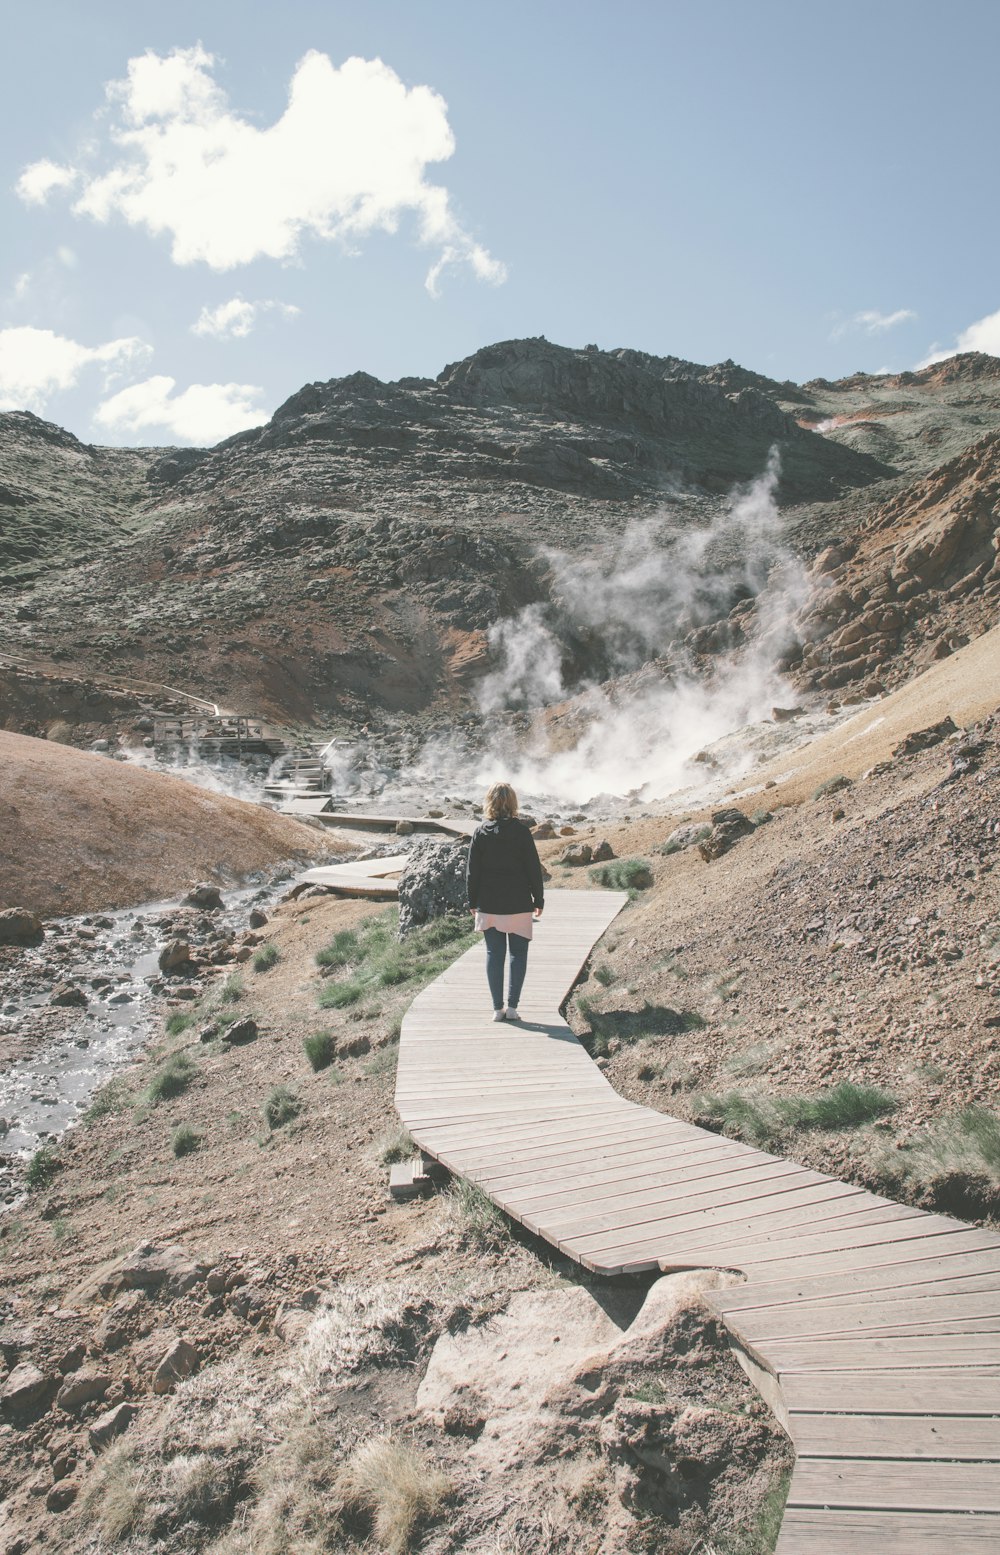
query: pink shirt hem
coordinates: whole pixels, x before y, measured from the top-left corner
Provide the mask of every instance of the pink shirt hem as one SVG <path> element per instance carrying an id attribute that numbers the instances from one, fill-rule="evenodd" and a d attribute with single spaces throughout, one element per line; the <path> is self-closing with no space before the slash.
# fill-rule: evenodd
<path id="1" fill-rule="evenodd" d="M 492 927 L 503 933 L 513 933 L 531 941 L 533 933 L 533 916 L 531 912 L 507 914 L 493 914 L 477 909 L 475 916 L 475 930 L 481 932 Z"/>

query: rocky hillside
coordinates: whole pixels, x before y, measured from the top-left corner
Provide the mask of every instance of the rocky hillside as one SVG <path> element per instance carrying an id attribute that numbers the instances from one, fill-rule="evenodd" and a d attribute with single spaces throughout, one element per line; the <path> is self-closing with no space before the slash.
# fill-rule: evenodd
<path id="1" fill-rule="evenodd" d="M 790 545 L 808 558 L 825 549 L 801 623 L 801 685 L 823 690 L 878 673 L 925 605 L 919 568 L 909 594 L 867 575 L 884 567 L 879 546 L 907 550 L 909 530 L 961 504 L 976 506 L 978 528 L 960 540 L 939 582 L 927 580 L 936 597 L 982 566 L 990 539 L 992 433 L 1000 426 L 1000 363 L 973 354 L 916 374 L 795 385 L 775 382 L 729 362 L 708 367 L 631 350 L 567 349 L 538 338 L 493 345 L 429 378 L 385 384 L 363 373 L 302 388 L 267 423 L 209 450 L 96 450 L 24 412 L 0 416 L 0 501 L 11 518 L 0 533 L 0 652 L 19 689 L 0 704 L 0 722 L 21 730 L 39 670 L 171 685 L 288 723 L 365 722 L 382 715 L 461 708 L 489 662 L 486 632 L 496 622 L 550 596 L 552 580 L 543 546 L 582 558 L 637 519 L 666 514 L 671 534 L 708 527 L 726 510 L 729 492 L 762 474 L 773 446 L 781 453 L 780 503 Z M 957 640 L 971 629 L 962 600 L 945 606 L 936 640 Z M 702 653 L 748 635 L 747 600 L 733 626 L 687 645 Z M 688 630 L 663 620 L 665 643 Z"/>

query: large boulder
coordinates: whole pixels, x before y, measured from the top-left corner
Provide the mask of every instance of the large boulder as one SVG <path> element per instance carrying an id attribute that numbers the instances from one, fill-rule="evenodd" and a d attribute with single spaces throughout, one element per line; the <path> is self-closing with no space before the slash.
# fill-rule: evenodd
<path id="1" fill-rule="evenodd" d="M 23 908 L 12 908 L 0 911 L 0 945 L 14 945 L 19 946 L 34 945 L 40 942 L 44 934 L 43 922 L 33 913 Z"/>
<path id="2" fill-rule="evenodd" d="M 416 842 L 409 851 L 409 862 L 399 881 L 399 932 L 403 937 L 414 928 L 447 914 L 463 914 L 467 912 L 466 869 L 468 846 L 463 842 L 440 842 L 428 839 Z"/>

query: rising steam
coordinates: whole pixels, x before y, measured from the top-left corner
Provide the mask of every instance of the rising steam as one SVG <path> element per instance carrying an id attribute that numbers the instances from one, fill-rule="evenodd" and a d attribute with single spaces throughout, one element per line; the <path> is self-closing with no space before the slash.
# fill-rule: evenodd
<path id="1" fill-rule="evenodd" d="M 552 604 L 528 606 L 518 617 L 498 623 L 489 636 L 497 668 L 480 684 L 480 706 L 487 716 L 513 709 L 538 710 L 566 702 L 577 736 L 570 748 L 553 748 L 549 731 L 539 731 L 524 749 L 512 754 L 505 741 L 492 739 L 476 766 L 481 783 L 502 772 L 528 795 L 577 804 L 613 796 L 652 801 L 692 781 L 691 760 L 701 748 L 766 717 L 772 704 L 787 698 L 788 688 L 774 665 L 791 638 L 791 621 L 805 597 L 804 569 L 782 544 L 780 517 L 775 500 L 780 474 L 780 452 L 772 447 L 764 474 L 733 494 L 725 511 L 708 528 L 678 530 L 667 516 L 632 525 L 610 553 L 580 560 L 549 552 Z M 753 642 L 719 655 L 710 679 L 697 675 L 691 655 L 681 647 L 684 636 L 698 626 L 723 620 L 735 602 L 756 599 Z M 586 644 L 596 644 L 605 669 L 601 680 L 573 677 L 572 664 Z"/>

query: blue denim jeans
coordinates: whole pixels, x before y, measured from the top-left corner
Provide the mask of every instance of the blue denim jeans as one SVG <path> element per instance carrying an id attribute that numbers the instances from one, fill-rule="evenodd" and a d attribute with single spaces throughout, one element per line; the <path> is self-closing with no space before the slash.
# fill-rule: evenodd
<path id="1" fill-rule="evenodd" d="M 494 1009 L 500 1009 L 504 1006 L 503 992 L 505 959 L 509 948 L 510 963 L 507 1005 L 517 1007 L 525 978 L 529 943 L 527 938 L 513 933 L 507 934 L 492 927 L 486 929 L 484 935 L 486 946 L 487 978 Z"/>

